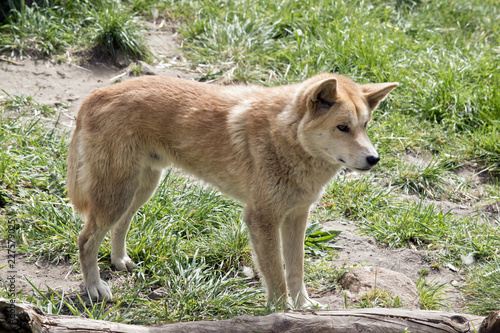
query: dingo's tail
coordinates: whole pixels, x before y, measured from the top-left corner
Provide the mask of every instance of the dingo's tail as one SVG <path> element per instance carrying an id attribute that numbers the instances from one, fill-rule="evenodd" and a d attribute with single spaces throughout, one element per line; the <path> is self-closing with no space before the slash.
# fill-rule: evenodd
<path id="1" fill-rule="evenodd" d="M 84 216 L 86 216 L 88 208 L 89 201 L 83 188 L 82 177 L 83 156 L 79 153 L 81 142 L 80 132 L 78 126 L 77 126 L 70 144 L 68 152 L 67 171 L 67 183 L 68 195 L 75 209 L 80 212 Z"/>

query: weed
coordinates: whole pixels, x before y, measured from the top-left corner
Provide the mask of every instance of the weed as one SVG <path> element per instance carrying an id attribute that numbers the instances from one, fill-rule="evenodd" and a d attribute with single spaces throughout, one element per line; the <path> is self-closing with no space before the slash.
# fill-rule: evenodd
<path id="1" fill-rule="evenodd" d="M 390 308 L 402 308 L 403 306 L 402 302 L 398 296 L 394 296 L 384 289 L 380 289 L 374 288 L 369 291 L 361 296 L 359 302 L 356 306 L 356 308 L 371 308 L 375 307 Z"/>
<path id="2" fill-rule="evenodd" d="M 342 231 L 337 231 L 333 230 L 329 231 L 323 231 L 321 226 L 318 221 L 313 221 L 308 224 L 306 231 L 305 244 L 305 253 L 314 256 L 326 256 L 328 250 L 340 249 L 340 247 L 325 244 L 336 238 L 335 237 Z"/>
<path id="3" fill-rule="evenodd" d="M 466 286 L 462 288 L 468 296 L 467 305 L 468 310 L 477 314 L 486 315 L 492 311 L 497 311 L 500 307 L 500 291 L 498 287 L 500 280 L 500 261 L 497 257 L 495 260 L 487 263 L 484 263 L 475 268 L 470 275 Z"/>
<path id="4" fill-rule="evenodd" d="M 142 67 L 140 63 L 135 63 L 137 64 L 133 64 L 130 69 L 130 75 L 137 76 L 141 76 L 142 72 Z"/>
<path id="5" fill-rule="evenodd" d="M 106 56 L 116 59 L 118 56 L 117 51 L 119 50 L 126 58 L 135 59 L 147 59 L 151 56 L 147 47 L 144 43 L 144 38 L 141 32 L 142 28 L 140 24 L 132 18 L 130 14 L 126 9 L 115 6 L 111 6 L 110 8 L 106 7 L 96 13 L 93 31 L 93 41 L 97 48 Z"/>
<path id="6" fill-rule="evenodd" d="M 423 274 L 421 274 L 417 281 L 416 285 L 419 295 L 421 305 L 421 309 L 426 310 L 439 310 L 446 306 L 443 302 L 447 299 L 443 296 L 446 294 L 446 283 L 442 283 L 433 279 L 430 282 L 425 279 Z"/>

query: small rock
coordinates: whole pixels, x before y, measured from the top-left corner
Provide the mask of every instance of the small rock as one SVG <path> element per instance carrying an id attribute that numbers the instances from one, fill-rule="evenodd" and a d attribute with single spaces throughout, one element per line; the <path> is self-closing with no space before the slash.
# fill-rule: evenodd
<path id="1" fill-rule="evenodd" d="M 154 68 L 143 61 L 139 61 L 138 63 L 141 67 L 141 74 L 144 75 L 157 75 L 157 73 Z"/>
<path id="2" fill-rule="evenodd" d="M 420 309 L 420 301 L 418 292 L 415 283 L 404 274 L 387 269 L 370 267 L 356 267 L 346 274 L 340 281 L 341 286 L 346 290 L 349 297 L 355 300 L 359 300 L 366 293 L 375 288 L 385 290 L 394 296 L 398 296 L 405 307 L 412 309 Z"/>
<path id="3" fill-rule="evenodd" d="M 253 278 L 255 277 L 255 273 L 253 269 L 252 268 L 247 266 L 243 266 L 243 268 L 242 270 L 243 274 L 249 278 Z"/>
<path id="4" fill-rule="evenodd" d="M 168 289 L 164 287 L 161 287 L 151 292 L 148 296 L 151 299 L 155 300 L 159 300 L 166 297 L 168 294 Z"/>
<path id="5" fill-rule="evenodd" d="M 128 74 L 129 72 L 129 76 L 133 76 L 154 75 L 158 75 L 157 71 L 154 68 L 143 61 L 139 61 L 135 63 L 132 63 L 127 69 Z"/>
<path id="6" fill-rule="evenodd" d="M 474 264 L 475 262 L 474 253 L 470 253 L 465 256 L 461 256 L 462 262 L 465 263 L 463 264 L 468 266 Z"/>
<path id="7" fill-rule="evenodd" d="M 117 65 L 121 68 L 128 66 L 130 63 L 131 62 L 121 50 L 116 50 L 116 54 L 115 61 Z"/>

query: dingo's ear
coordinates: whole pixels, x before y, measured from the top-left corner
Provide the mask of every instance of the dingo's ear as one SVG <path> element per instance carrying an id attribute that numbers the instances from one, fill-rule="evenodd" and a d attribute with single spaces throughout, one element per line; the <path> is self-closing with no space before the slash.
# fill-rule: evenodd
<path id="1" fill-rule="evenodd" d="M 320 114 L 328 111 L 332 106 L 337 98 L 337 79 L 332 77 L 323 80 L 319 82 L 311 88 L 310 99 L 310 104 L 308 103 L 311 109 L 315 112 Z"/>
<path id="2" fill-rule="evenodd" d="M 368 84 L 362 85 L 362 90 L 363 92 L 369 107 L 373 111 L 383 99 L 384 100 L 387 96 L 393 89 L 400 84 L 396 82 L 390 82 L 388 83 L 382 83 Z"/>

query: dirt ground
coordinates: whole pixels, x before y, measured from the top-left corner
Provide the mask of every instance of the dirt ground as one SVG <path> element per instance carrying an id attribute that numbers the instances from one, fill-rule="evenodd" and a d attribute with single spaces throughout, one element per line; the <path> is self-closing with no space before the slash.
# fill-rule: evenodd
<path id="1" fill-rule="evenodd" d="M 84 66 L 65 63 L 58 64 L 52 61 L 44 60 L 25 59 L 16 63 L 0 60 L 0 101 L 7 94 L 17 95 L 22 94 L 33 96 L 39 103 L 57 106 L 61 111 L 61 125 L 69 129 L 73 129 L 76 112 L 83 98 L 93 89 L 108 86 L 118 80 L 125 80 L 131 78 L 126 69 L 120 68 L 97 62 Z M 344 263 L 348 265 L 363 263 L 372 266 L 386 268 L 403 273 L 416 282 L 420 270 L 425 268 L 430 270 L 429 278 L 448 283 L 449 295 L 449 303 L 455 311 L 463 310 L 463 301 L 455 286 L 465 283 L 460 275 L 447 268 L 433 270 L 425 260 L 426 253 L 411 249 L 390 250 L 377 245 L 372 238 L 358 234 L 353 225 L 330 222 L 325 222 L 325 229 L 343 230 L 336 244 L 344 247 L 334 264 L 340 266 Z M 70 263 L 62 263 L 58 265 L 48 265 L 42 262 L 30 263 L 25 261 L 23 256 L 18 256 L 16 262 L 19 277 L 26 277 L 17 280 L 20 288 L 29 293 L 32 289 L 26 279 L 30 280 L 37 288 L 45 289 L 49 287 L 58 291 L 67 290 L 80 291 L 81 276 Z M 183 59 L 177 47 L 178 42 L 172 28 L 164 24 L 161 28 L 153 24 L 149 24 L 148 41 L 157 59 L 156 63 L 148 67 L 143 67 L 143 72 L 151 72 L 151 74 L 177 76 L 189 78 L 194 75 L 178 68 Z M 344 304 L 344 295 L 331 293 L 315 298 L 320 302 L 330 304 L 331 308 L 342 308 Z M 447 202 L 441 204 L 459 215 L 472 213 L 472 209 Z M 7 251 L 0 251 L 0 267 L 7 263 Z"/>
<path id="2" fill-rule="evenodd" d="M 0 58 L 0 100 L 8 94 L 32 96 L 39 103 L 58 107 L 61 111 L 61 124 L 69 129 L 74 128 L 74 120 L 79 107 L 83 99 L 91 90 L 104 87 L 116 82 L 133 78 L 129 70 L 136 64 L 121 69 L 115 65 L 97 61 L 92 61 L 84 65 L 77 65 L 73 63 L 56 63 L 55 61 L 31 59 L 27 58 L 20 61 L 10 62 Z M 172 67 L 181 67 L 182 58 L 177 47 L 178 43 L 175 32 L 171 26 L 164 25 L 159 29 L 153 23 L 147 23 L 148 30 L 147 41 L 156 58 L 154 66 L 149 66 L 143 63 L 142 73 L 148 75 L 165 75 L 189 78 L 194 75 Z"/>

